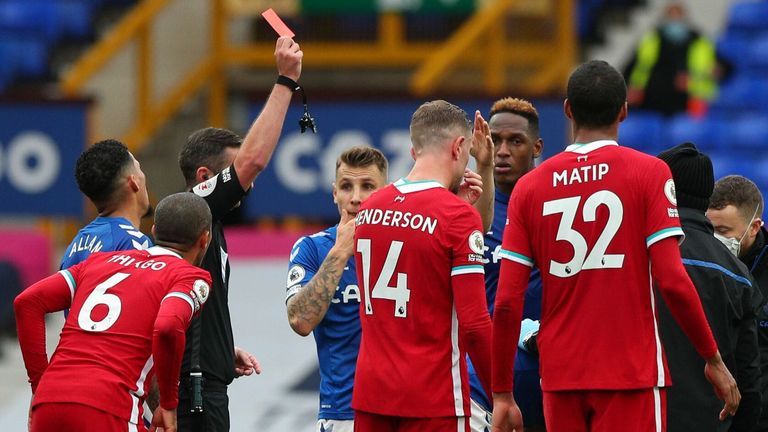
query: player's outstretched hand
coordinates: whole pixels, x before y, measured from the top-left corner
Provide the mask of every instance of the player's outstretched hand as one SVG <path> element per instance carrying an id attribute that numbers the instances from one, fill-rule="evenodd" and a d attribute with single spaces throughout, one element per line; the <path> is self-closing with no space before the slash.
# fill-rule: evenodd
<path id="1" fill-rule="evenodd" d="M 291 38 L 283 36 L 279 38 L 276 43 L 275 55 L 276 59 L 278 73 L 294 80 L 298 81 L 301 74 L 303 53 L 300 49 L 299 43 L 294 42 Z"/>
<path id="2" fill-rule="evenodd" d="M 507 393 L 493 393 L 493 404 L 492 427 L 491 432 L 523 432 L 523 421 L 521 412 L 514 399 L 511 392 Z"/>
<path id="3" fill-rule="evenodd" d="M 482 194 L 483 188 L 482 190 L 483 184 L 482 179 L 480 175 L 469 169 L 465 169 L 464 179 L 460 185 L 457 194 L 460 198 L 472 205 L 479 199 Z"/>
<path id="4" fill-rule="evenodd" d="M 719 416 L 720 421 L 724 420 L 729 416 L 734 416 L 738 408 L 740 402 L 741 396 L 735 380 L 723 361 L 718 350 L 714 357 L 707 359 L 704 372 L 707 379 L 713 386 L 716 394 L 719 398 L 725 402 L 725 405 Z"/>
<path id="5" fill-rule="evenodd" d="M 475 112 L 473 134 L 470 152 L 471 156 L 475 158 L 479 167 L 488 167 L 493 163 L 494 147 L 488 123 L 483 118 L 479 110 Z"/>
<path id="6" fill-rule="evenodd" d="M 255 373 L 260 374 L 262 370 L 259 362 L 253 355 L 241 348 L 236 346 L 235 349 L 235 372 L 237 377 L 244 376 L 249 376 Z"/>
<path id="7" fill-rule="evenodd" d="M 159 406 L 154 412 L 151 426 L 148 432 L 177 432 L 177 409 L 167 410 Z"/>
<path id="8" fill-rule="evenodd" d="M 354 254 L 354 241 L 355 221 L 355 217 L 346 210 L 342 208 L 342 213 L 340 221 L 337 228 L 336 236 L 336 240 L 333 248 L 337 248 L 338 252 L 348 259 Z"/>

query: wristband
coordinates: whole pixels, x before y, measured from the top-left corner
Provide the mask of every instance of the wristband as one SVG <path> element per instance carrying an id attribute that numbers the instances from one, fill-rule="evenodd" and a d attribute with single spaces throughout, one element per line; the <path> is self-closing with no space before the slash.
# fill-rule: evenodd
<path id="1" fill-rule="evenodd" d="M 302 133 L 309 129 L 314 133 L 316 133 L 316 125 L 314 120 L 308 112 L 307 99 L 305 92 L 302 86 L 292 79 L 283 75 L 279 75 L 276 81 L 276 85 L 281 85 L 289 88 L 294 94 L 297 90 L 301 92 L 302 99 L 304 107 L 304 113 L 298 122 Z"/>

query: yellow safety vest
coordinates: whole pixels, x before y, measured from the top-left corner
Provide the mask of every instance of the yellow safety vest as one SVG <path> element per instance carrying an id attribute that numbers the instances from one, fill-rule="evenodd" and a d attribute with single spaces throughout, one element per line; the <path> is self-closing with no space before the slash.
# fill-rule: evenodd
<path id="1" fill-rule="evenodd" d="M 689 79 L 688 80 L 688 92 L 690 96 L 705 100 L 711 100 L 717 95 L 717 84 L 714 78 L 714 72 L 716 64 L 715 46 L 704 37 L 699 37 L 689 46 L 687 62 Z M 635 65 L 630 75 L 629 82 L 630 86 L 638 88 L 645 88 L 649 79 L 652 70 L 658 60 L 661 39 L 658 32 L 652 32 L 645 35 L 638 46 Z"/>

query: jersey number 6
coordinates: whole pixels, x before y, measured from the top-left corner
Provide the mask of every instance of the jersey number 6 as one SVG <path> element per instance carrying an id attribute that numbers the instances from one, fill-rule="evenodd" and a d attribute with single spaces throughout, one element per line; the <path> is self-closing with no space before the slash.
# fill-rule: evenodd
<path id="1" fill-rule="evenodd" d="M 587 243 L 583 235 L 573 229 L 573 223 L 581 200 L 580 196 L 566 198 L 545 202 L 543 206 L 543 216 L 562 214 L 557 233 L 556 240 L 570 243 L 574 251 L 574 256 L 570 261 L 563 263 L 551 259 L 549 271 L 552 275 L 565 278 L 573 276 L 582 270 L 614 268 L 622 268 L 625 254 L 605 254 L 606 250 L 619 229 L 623 220 L 623 206 L 619 197 L 614 192 L 603 190 L 594 193 L 585 201 L 582 212 L 584 222 L 596 222 L 597 210 L 599 206 L 605 205 L 609 213 L 606 225 L 589 254 Z"/>
<path id="2" fill-rule="evenodd" d="M 116 273 L 105 281 L 97 285 L 84 302 L 78 316 L 78 325 L 84 330 L 92 332 L 100 332 L 108 330 L 118 319 L 121 312 L 122 305 L 120 299 L 117 295 L 105 292 L 131 275 L 127 273 Z M 94 308 L 99 305 L 105 305 L 108 310 L 106 315 L 99 321 L 93 321 L 91 315 Z"/>
<path id="3" fill-rule="evenodd" d="M 397 273 L 397 283 L 395 287 L 388 286 L 388 282 L 392 277 L 400 255 L 403 246 L 403 242 L 397 241 L 392 241 L 383 266 L 375 283 L 371 293 L 370 288 L 371 258 L 371 239 L 359 239 L 357 242 L 357 251 L 361 253 L 362 257 L 363 281 L 363 286 L 365 294 L 365 312 L 368 316 L 373 314 L 371 298 L 375 298 L 391 300 L 395 301 L 395 307 L 394 316 L 403 318 L 407 317 L 407 304 L 410 298 L 410 291 L 407 286 L 407 274 L 403 273 Z"/>

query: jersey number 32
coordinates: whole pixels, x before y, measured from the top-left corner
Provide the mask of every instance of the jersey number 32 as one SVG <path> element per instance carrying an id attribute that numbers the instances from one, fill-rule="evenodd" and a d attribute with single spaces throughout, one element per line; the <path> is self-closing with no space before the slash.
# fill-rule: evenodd
<path id="1" fill-rule="evenodd" d="M 569 242 L 574 251 L 573 257 L 570 261 L 563 263 L 551 259 L 549 271 L 552 275 L 565 278 L 574 276 L 582 270 L 617 268 L 623 267 L 624 254 L 606 254 L 606 250 L 621 226 L 623 219 L 623 206 L 619 197 L 613 192 L 606 190 L 601 190 L 589 196 L 584 203 L 582 210 L 582 217 L 584 222 L 596 222 L 598 206 L 605 205 L 608 210 L 608 220 L 591 251 L 588 250 L 587 241 L 581 233 L 573 229 L 573 225 L 581 200 L 580 196 L 569 197 L 545 202 L 543 206 L 543 216 L 562 214 L 558 228 L 556 240 Z"/>

